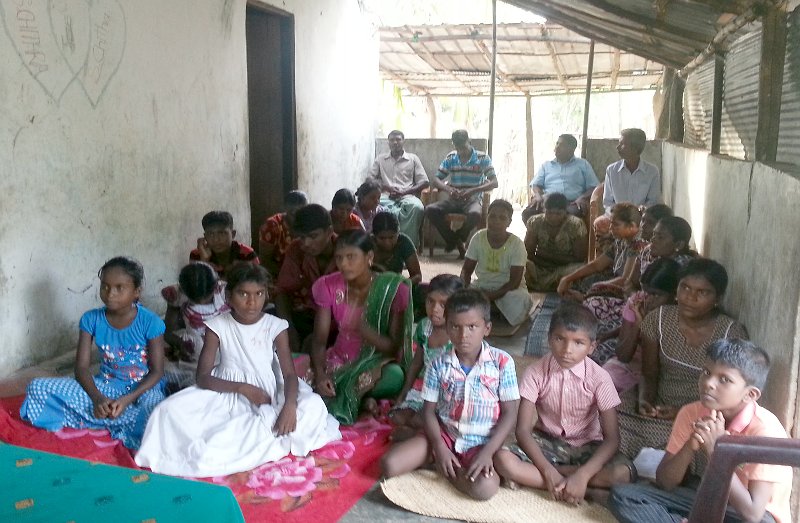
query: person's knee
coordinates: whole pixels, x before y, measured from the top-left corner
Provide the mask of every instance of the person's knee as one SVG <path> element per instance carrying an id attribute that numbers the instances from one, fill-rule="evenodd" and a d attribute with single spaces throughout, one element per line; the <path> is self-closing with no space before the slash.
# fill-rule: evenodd
<path id="1" fill-rule="evenodd" d="M 400 475 L 403 471 L 400 467 L 401 463 L 400 462 L 401 460 L 397 458 L 396 454 L 390 451 L 383 455 L 381 459 L 381 470 L 382 474 L 386 479 Z"/>

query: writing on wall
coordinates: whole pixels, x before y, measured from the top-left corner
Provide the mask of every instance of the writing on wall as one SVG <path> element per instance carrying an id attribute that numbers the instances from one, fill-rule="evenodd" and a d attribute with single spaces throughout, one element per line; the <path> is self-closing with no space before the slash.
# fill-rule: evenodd
<path id="1" fill-rule="evenodd" d="M 77 84 L 93 107 L 97 106 L 122 63 L 126 41 L 126 27 L 124 11 L 118 0 L 0 0 L 0 12 L 5 30 L 16 53 L 28 72 L 51 98 L 58 102 L 70 87 Z"/>

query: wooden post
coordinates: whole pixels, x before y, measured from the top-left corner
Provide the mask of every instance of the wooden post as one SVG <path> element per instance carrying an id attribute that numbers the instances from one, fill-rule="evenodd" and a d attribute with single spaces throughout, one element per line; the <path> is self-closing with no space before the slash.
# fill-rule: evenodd
<path id="1" fill-rule="evenodd" d="M 683 98 L 685 83 L 684 78 L 675 73 L 672 78 L 672 88 L 670 89 L 669 112 L 669 140 L 678 143 L 682 143 L 684 138 Z"/>
<path id="2" fill-rule="evenodd" d="M 762 19 L 761 61 L 759 79 L 758 114 L 758 124 L 755 142 L 755 160 L 761 162 L 776 162 L 780 117 L 783 77 L 786 48 L 786 17 L 784 11 L 770 4 L 765 4 L 766 12 Z"/>
<path id="3" fill-rule="evenodd" d="M 429 130 L 430 138 L 436 138 L 437 118 L 436 111 L 436 107 L 432 95 L 428 94 L 427 93 L 426 98 L 430 117 L 429 120 Z"/>
<path id="4" fill-rule="evenodd" d="M 527 179 L 528 186 L 533 179 L 535 170 L 534 157 L 532 118 L 532 98 L 530 93 L 526 93 L 526 138 L 527 160 L 526 165 Z M 527 206 L 527 201 L 523 203 Z"/>
<path id="5" fill-rule="evenodd" d="M 590 42 L 590 49 L 588 61 L 587 76 L 584 111 L 582 136 L 581 157 L 586 159 L 588 136 L 589 115 L 591 91 L 592 85 L 593 67 L 595 43 L 593 39 Z"/>
<path id="6" fill-rule="evenodd" d="M 715 62 L 712 107 L 711 144 L 711 154 L 720 154 L 721 132 L 721 121 L 722 113 L 723 91 L 724 68 L 725 57 L 721 53 L 717 53 L 714 58 Z"/>
<path id="7" fill-rule="evenodd" d="M 490 91 L 489 122 L 489 128 L 487 150 L 487 154 L 492 157 L 493 135 L 494 112 L 495 98 L 496 70 L 497 42 L 497 0 L 492 0 L 492 15 L 493 19 L 492 26 L 492 51 L 491 68 Z"/>

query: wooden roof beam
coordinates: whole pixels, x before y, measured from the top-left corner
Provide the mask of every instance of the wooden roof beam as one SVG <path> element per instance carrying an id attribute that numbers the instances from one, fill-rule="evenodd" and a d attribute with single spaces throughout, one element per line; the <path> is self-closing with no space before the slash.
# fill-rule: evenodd
<path id="1" fill-rule="evenodd" d="M 545 39 L 556 74 L 566 93 L 570 93 L 570 88 L 566 81 L 564 71 L 557 54 L 555 47 L 552 42 L 546 39 L 549 35 L 546 26 L 541 26 L 541 34 Z"/>
<path id="2" fill-rule="evenodd" d="M 497 76 L 504 82 L 508 83 L 515 90 L 521 93 L 525 93 L 527 92 L 523 89 L 512 79 L 502 71 L 500 67 L 496 63 L 495 71 Z M 491 53 L 488 49 L 486 45 L 481 41 L 476 41 L 475 44 L 480 49 L 483 56 L 489 65 L 491 65 Z"/>
<path id="3" fill-rule="evenodd" d="M 464 87 L 468 92 L 472 92 L 476 94 L 480 94 L 463 81 L 448 68 L 447 68 L 422 44 L 422 53 L 413 47 L 410 43 L 406 42 L 406 45 L 420 57 L 424 61 L 430 65 L 449 76 Z M 405 29 L 410 30 L 407 25 Z"/>
<path id="4" fill-rule="evenodd" d="M 611 88 L 613 91 L 616 87 L 618 77 L 620 70 L 621 52 L 619 49 L 615 49 L 614 51 L 612 67 L 611 76 Z"/>

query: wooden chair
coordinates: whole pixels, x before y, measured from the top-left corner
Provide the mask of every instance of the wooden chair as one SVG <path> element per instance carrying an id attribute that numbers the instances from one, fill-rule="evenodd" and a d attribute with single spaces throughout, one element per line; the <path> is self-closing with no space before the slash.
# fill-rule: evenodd
<path id="1" fill-rule="evenodd" d="M 715 448 L 697 492 L 696 500 L 688 519 L 690 523 L 722 523 L 727 505 L 733 473 L 738 466 L 745 463 L 759 463 L 791 466 L 796 467 L 800 466 L 800 439 L 741 436 L 722 436 L 717 442 Z"/>

